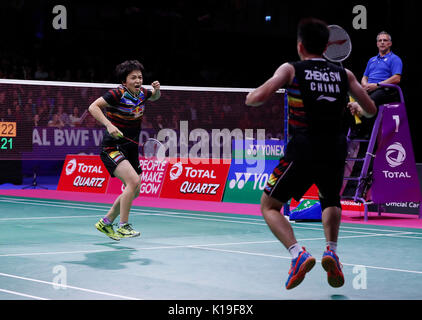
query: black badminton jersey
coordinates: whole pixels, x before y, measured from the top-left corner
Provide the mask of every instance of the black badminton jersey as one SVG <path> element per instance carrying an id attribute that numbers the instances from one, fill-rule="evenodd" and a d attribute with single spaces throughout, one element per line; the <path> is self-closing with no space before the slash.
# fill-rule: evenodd
<path id="1" fill-rule="evenodd" d="M 313 59 L 290 63 L 295 69 L 295 76 L 291 84 L 288 88 L 289 114 L 289 142 L 286 148 L 285 158 L 289 160 L 308 160 L 321 162 L 344 161 L 346 154 L 346 143 L 344 119 L 344 114 L 348 101 L 348 77 L 344 69 L 323 59 Z"/>
<path id="2" fill-rule="evenodd" d="M 118 128 L 122 132 L 124 136 L 136 141 L 138 141 L 141 128 L 142 119 L 145 108 L 145 102 L 151 97 L 152 92 L 142 87 L 138 96 L 132 95 L 125 87 L 119 86 L 118 88 L 109 90 L 102 96 L 108 105 L 105 109 L 106 117 L 110 120 L 112 124 Z M 119 144 L 120 141 L 112 138 L 106 131 L 103 141 L 108 145 L 111 143 L 114 144 Z"/>

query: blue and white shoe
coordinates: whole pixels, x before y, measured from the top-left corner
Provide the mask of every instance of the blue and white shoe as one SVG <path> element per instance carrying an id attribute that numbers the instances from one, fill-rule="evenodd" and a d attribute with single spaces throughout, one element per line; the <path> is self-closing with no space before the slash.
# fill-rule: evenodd
<path id="1" fill-rule="evenodd" d="M 292 260 L 288 278 L 285 285 L 288 290 L 293 288 L 297 286 L 302 282 L 305 277 L 306 273 L 310 271 L 314 266 L 316 261 L 314 257 L 309 254 L 304 247 L 302 247 L 303 251 L 300 252 L 297 258 L 293 259 Z"/>
<path id="2" fill-rule="evenodd" d="M 344 282 L 344 276 L 342 272 L 342 266 L 336 253 L 330 250 L 329 246 L 327 246 L 327 250 L 323 254 L 322 260 L 321 262 L 322 266 L 327 273 L 327 279 L 330 286 L 337 288 L 343 286 Z"/>

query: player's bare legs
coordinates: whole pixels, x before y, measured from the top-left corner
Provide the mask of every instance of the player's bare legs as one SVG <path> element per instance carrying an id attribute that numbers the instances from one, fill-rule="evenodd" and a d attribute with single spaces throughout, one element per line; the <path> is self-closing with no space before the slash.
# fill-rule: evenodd
<path id="1" fill-rule="evenodd" d="M 324 232 L 327 243 L 329 242 L 333 242 L 337 243 L 339 230 L 341 221 L 341 209 L 337 207 L 333 206 L 332 207 L 328 207 L 323 210 L 322 215 L 322 223 L 324 228 Z"/>
<path id="2" fill-rule="evenodd" d="M 121 212 L 120 207 L 121 209 L 121 200 L 123 196 L 124 198 L 124 192 L 120 195 L 119 195 L 108 212 L 106 216 L 109 221 L 113 222 Z M 137 175 L 138 181 L 135 191 L 133 195 L 132 201 L 139 195 L 139 190 L 140 184 L 139 186 L 140 177 L 138 176 Z M 127 188 L 127 185 L 123 177 L 119 176 L 118 177 L 119 173 L 117 171 L 120 165 L 119 163 L 119 165 L 114 173 L 123 183 L 125 186 L 125 192 Z M 120 222 L 127 222 L 129 214 L 127 210 L 127 212 L 120 216 Z M 124 165 L 123 170 L 126 170 L 126 165 Z M 131 204 L 133 203 L 131 201 L 129 208 L 130 209 Z M 133 179 L 134 178 L 131 174 L 131 178 Z M 121 162 L 124 163 L 125 161 Z"/>
<path id="3" fill-rule="evenodd" d="M 261 211 L 265 220 L 268 225 L 270 229 L 277 238 L 287 249 L 297 242 L 292 228 L 290 222 L 285 218 L 281 212 L 283 205 L 280 201 L 270 197 L 267 194 L 263 193 L 261 199 Z"/>
<path id="4" fill-rule="evenodd" d="M 123 160 L 117 167 L 114 172 L 114 175 L 120 179 L 125 185 L 125 189 L 115 202 L 118 202 L 120 205 L 119 209 L 120 213 L 120 223 L 128 222 L 130 207 L 131 209 L 133 199 L 135 198 L 139 189 L 140 182 L 140 178 L 128 160 Z M 116 206 L 117 209 L 117 203 Z"/>
<path id="5" fill-rule="evenodd" d="M 305 277 L 306 273 L 310 271 L 315 264 L 315 258 L 310 255 L 305 249 L 299 246 L 290 223 L 283 215 L 281 211 L 283 203 L 263 193 L 261 200 L 261 210 L 265 220 L 273 233 L 288 250 L 292 257 L 292 260 L 288 278 L 285 285 L 287 289 L 292 289 L 301 283 Z"/>
<path id="6" fill-rule="evenodd" d="M 117 167 L 114 172 L 114 175 L 120 179 L 125 184 L 125 189 L 121 195 L 116 199 L 106 216 L 96 224 L 96 228 L 114 240 L 120 240 L 120 238 L 135 237 L 140 235 L 140 233 L 134 230 L 128 222 L 130 209 L 132 205 L 133 200 L 139 193 L 140 182 L 141 180 L 132 166 L 127 160 L 123 160 Z M 112 223 L 120 213 L 120 220 L 119 227 L 115 233 L 112 224 Z"/>

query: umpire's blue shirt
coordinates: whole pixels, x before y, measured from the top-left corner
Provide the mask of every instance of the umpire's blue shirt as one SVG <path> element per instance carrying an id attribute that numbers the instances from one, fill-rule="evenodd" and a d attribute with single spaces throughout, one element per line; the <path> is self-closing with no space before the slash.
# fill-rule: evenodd
<path id="1" fill-rule="evenodd" d="M 396 74 L 402 74 L 402 60 L 398 56 L 391 52 L 386 55 L 382 57 L 378 54 L 378 55 L 371 58 L 368 62 L 367 66 L 363 75 L 368 77 L 368 83 L 377 83 L 385 80 Z"/>

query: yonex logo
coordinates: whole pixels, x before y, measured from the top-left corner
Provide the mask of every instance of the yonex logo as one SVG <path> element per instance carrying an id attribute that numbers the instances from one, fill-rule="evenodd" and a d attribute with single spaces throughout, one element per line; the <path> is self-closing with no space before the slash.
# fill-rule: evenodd
<path id="1" fill-rule="evenodd" d="M 70 175 L 75 171 L 76 167 L 77 164 L 76 159 L 71 159 L 66 166 L 65 171 L 66 171 L 66 175 Z"/>
<path id="2" fill-rule="evenodd" d="M 237 185 L 237 189 L 242 190 L 249 182 L 249 186 L 252 190 L 256 190 L 258 188 L 262 191 L 265 187 L 267 183 L 269 178 L 269 174 L 267 173 L 253 173 L 239 172 L 235 172 L 235 178 L 230 180 L 229 184 L 229 188 L 234 189 Z"/>
<path id="3" fill-rule="evenodd" d="M 182 164 L 181 162 L 178 162 L 174 164 L 170 170 L 169 176 L 170 174 L 170 180 L 175 180 L 179 178 L 179 177 L 182 173 L 183 169 Z"/>
<path id="4" fill-rule="evenodd" d="M 406 158 L 406 152 L 401 143 L 397 142 L 395 142 L 387 148 L 385 157 L 389 165 L 394 168 L 395 167 L 402 165 Z"/>

